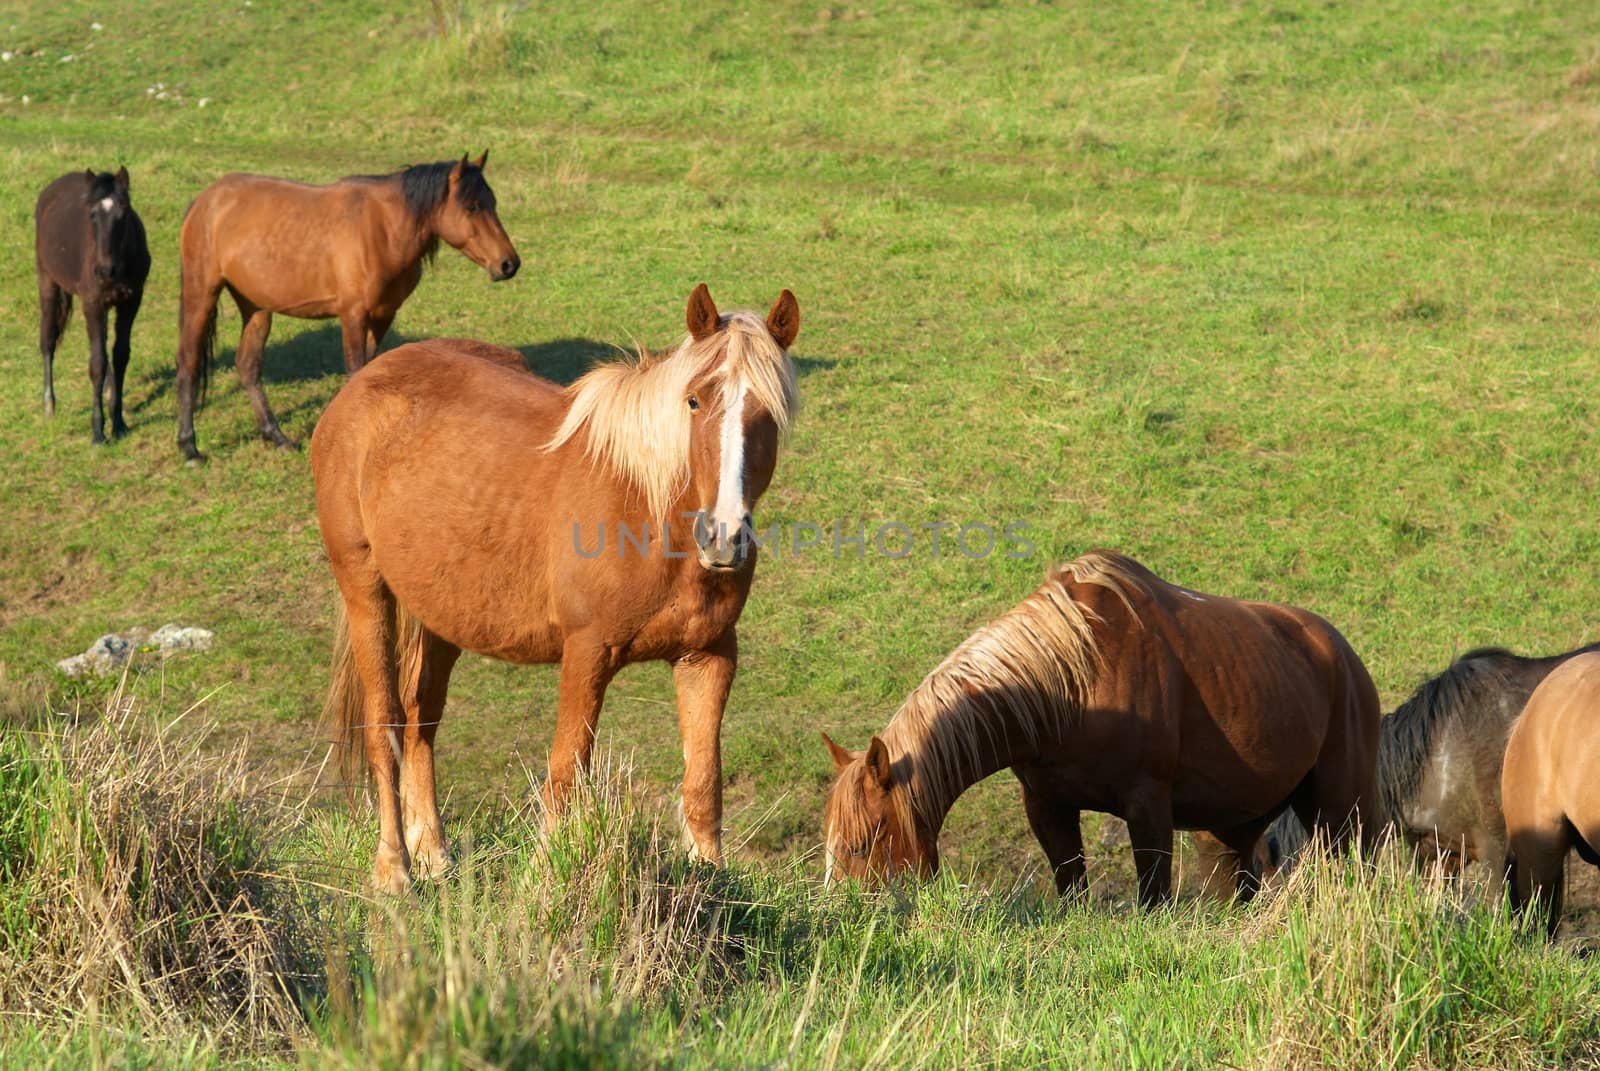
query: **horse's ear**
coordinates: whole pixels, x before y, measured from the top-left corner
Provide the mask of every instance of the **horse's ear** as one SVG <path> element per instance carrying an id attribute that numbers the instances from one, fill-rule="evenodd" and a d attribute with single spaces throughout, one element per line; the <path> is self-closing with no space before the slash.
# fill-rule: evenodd
<path id="1" fill-rule="evenodd" d="M 887 788 L 891 780 L 891 765 L 886 746 L 878 736 L 873 736 L 865 756 L 866 769 L 869 776 L 882 788 Z"/>
<path id="2" fill-rule="evenodd" d="M 483 169 L 486 163 L 488 155 L 488 151 L 486 148 L 478 159 L 472 164 L 481 171 Z"/>
<path id="3" fill-rule="evenodd" d="M 792 293 L 786 287 L 775 302 L 767 319 L 768 330 L 781 348 L 788 349 L 799 331 L 799 313 L 797 301 Z"/>
<path id="4" fill-rule="evenodd" d="M 129 186 L 129 176 L 125 166 L 120 166 L 115 176 L 115 182 L 118 189 L 126 193 Z"/>
<path id="5" fill-rule="evenodd" d="M 834 763 L 836 773 L 842 770 L 859 756 L 834 742 L 826 733 L 822 731 L 821 736 L 828 748 Z"/>
<path id="6" fill-rule="evenodd" d="M 705 338 L 714 333 L 719 325 L 719 315 L 706 284 L 700 283 L 690 296 L 687 309 L 687 328 L 691 337 L 697 341 Z"/>
<path id="7" fill-rule="evenodd" d="M 468 163 L 468 154 L 464 153 L 461 159 L 453 166 L 449 176 L 449 181 L 452 186 L 458 182 L 464 170 Z"/>
<path id="8" fill-rule="evenodd" d="M 94 168 L 87 168 L 84 173 L 87 180 L 92 183 L 97 175 L 93 169 Z"/>

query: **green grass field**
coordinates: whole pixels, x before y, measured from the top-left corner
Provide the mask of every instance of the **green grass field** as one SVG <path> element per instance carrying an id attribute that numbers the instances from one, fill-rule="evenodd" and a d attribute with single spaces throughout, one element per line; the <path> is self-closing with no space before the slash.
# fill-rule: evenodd
<path id="1" fill-rule="evenodd" d="M 785 285 L 799 297 L 802 412 L 759 523 L 1028 523 L 1037 555 L 934 558 L 926 538 L 903 560 L 813 551 L 765 557 L 741 625 L 741 667 L 723 732 L 731 871 L 694 888 L 715 904 L 768 903 L 758 940 L 782 968 L 742 965 L 688 1007 L 689 973 L 631 992 L 617 937 L 596 944 L 595 989 L 565 995 L 600 1051 L 685 1065 L 1043 1064 L 1075 1051 L 1103 1065 L 1316 1064 L 1338 1035 L 1293 1033 L 1294 1051 L 1273 1047 L 1272 1010 L 1297 1005 L 1290 963 L 1340 964 L 1336 945 L 1296 959 L 1295 926 L 1318 928 L 1309 907 L 1130 917 L 1125 843 L 1109 823 L 1090 839 L 1098 905 L 1063 915 L 1037 894 L 1041 861 L 1005 776 L 965 796 L 946 830 L 947 885 L 893 904 L 820 892 L 818 815 L 831 767 L 816 730 L 858 747 L 945 651 L 1031 590 L 1049 565 L 1099 545 L 1123 549 L 1185 586 L 1312 607 L 1341 628 L 1370 667 L 1388 709 L 1469 646 L 1549 652 L 1595 641 L 1600 250 L 1600 12 L 1581 5 L 1418 5 L 1402 15 L 1324 5 L 606 5 L 589 12 L 477 3 L 427 3 L 0 3 L 0 212 L 0 456 L 0 711 L 11 726 L 36 726 L 48 712 L 101 710 L 116 684 L 68 684 L 52 667 L 108 630 L 176 621 L 216 630 L 218 650 L 149 667 L 130 686 L 138 721 L 181 723 L 295 800 L 324 753 L 318 729 L 335 599 L 316 526 L 307 458 L 262 445 L 230 364 L 239 318 L 224 304 L 212 398 L 197 420 L 205 468 L 179 465 L 173 395 L 179 224 L 186 203 L 215 176 L 242 169 L 317 181 L 490 149 L 488 176 L 525 267 L 503 285 L 446 248 L 400 315 L 390 340 L 461 334 L 521 348 L 535 371 L 567 380 L 611 347 L 676 340 L 689 290 L 704 280 L 722 307 L 766 307 Z M 57 416 L 42 416 L 31 244 L 36 192 L 62 172 L 127 164 L 155 258 L 128 375 L 129 439 L 91 449 L 83 321 L 75 315 L 56 362 Z M 503 818 L 540 770 L 553 726 L 556 673 L 465 658 L 456 673 L 439 748 L 451 830 L 509 845 L 475 864 L 486 889 L 508 888 L 503 859 L 527 861 Z M 1462 948 L 1509 957 L 1513 1008 L 1559 1028 L 1533 1038 L 1451 996 L 1416 1020 L 1423 1043 L 1344 1051 L 1339 1066 L 1533 1065 L 1600 1058 L 1594 968 L 1517 945 L 1479 918 Z M 243 1051 L 360 1067 L 358 1028 L 317 1028 L 287 1057 L 281 1031 L 248 1041 L 167 1030 L 134 1046 L 13 1014 L 7 1049 L 81 1062 L 232 1061 Z M 681 762 L 667 668 L 638 665 L 611 686 L 599 749 L 634 771 L 640 824 L 668 813 Z M 266 358 L 267 390 L 285 430 L 303 441 L 343 379 L 336 327 L 277 318 Z M 358 887 L 373 836 L 329 790 L 273 829 L 270 854 L 356 860 L 339 880 Z M 1342 1009 L 1388 1016 L 1409 989 L 1378 957 Z M 464 891 L 422 905 L 429 925 L 479 933 Z M 540 1057 L 470 1046 L 461 1066 L 540 1065 Z M 1493 977 L 1492 960 L 1461 968 L 1447 946 L 1440 978 Z M 418 1014 L 418 1037 L 489 1037 Z M 1038 1022 L 1076 1024 L 1031 1049 L 1020 1036 Z M 1331 910 L 1383 909 L 1384 886 Z M 483 990 L 485 1021 L 520 1005 Z M 560 1003 L 538 1004 L 533 1021 L 563 1022 Z M 866 927 L 899 950 L 879 963 Z M 1397 926 L 1443 916 L 1396 907 Z"/>

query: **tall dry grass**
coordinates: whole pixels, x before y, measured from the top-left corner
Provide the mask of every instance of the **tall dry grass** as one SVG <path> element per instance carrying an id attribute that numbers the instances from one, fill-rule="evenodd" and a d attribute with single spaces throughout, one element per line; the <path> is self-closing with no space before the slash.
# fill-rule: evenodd
<path id="1" fill-rule="evenodd" d="M 295 892 L 271 874 L 269 847 L 294 818 L 294 810 L 252 775 L 243 743 L 214 752 L 206 748 L 203 735 L 149 727 L 124 679 L 100 712 L 53 717 L 33 729 L 0 727 L 0 1012 L 40 1023 L 75 1021 L 89 1009 L 135 1025 L 149 1036 L 178 1035 L 198 1031 L 230 1043 L 289 1037 L 304 1029 L 298 1002 L 302 989 L 317 982 L 320 960 Z"/>

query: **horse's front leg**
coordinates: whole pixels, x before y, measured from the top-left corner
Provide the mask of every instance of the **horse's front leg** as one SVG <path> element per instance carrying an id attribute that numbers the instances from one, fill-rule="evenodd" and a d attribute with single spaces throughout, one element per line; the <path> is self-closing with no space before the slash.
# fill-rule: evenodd
<path id="1" fill-rule="evenodd" d="M 366 309 L 359 309 L 343 312 L 340 317 L 343 353 L 347 374 L 352 374 L 364 366 L 369 358 L 369 349 L 368 342 L 370 325 Z"/>
<path id="2" fill-rule="evenodd" d="M 1125 799 L 1123 816 L 1127 822 L 1138 880 L 1138 901 L 1141 907 L 1151 907 L 1166 903 L 1171 898 L 1171 873 L 1174 831 L 1170 785 L 1147 780 L 1134 787 Z"/>
<path id="3" fill-rule="evenodd" d="M 1024 807 L 1031 829 L 1045 852 L 1051 867 L 1059 895 L 1071 898 L 1087 894 L 1086 860 L 1082 838 L 1080 809 L 1051 790 L 1058 775 L 1047 767 L 1019 765 L 1012 768 L 1021 786 Z"/>
<path id="4" fill-rule="evenodd" d="M 126 371 L 130 362 L 131 350 L 131 332 L 142 302 L 142 292 L 118 304 L 115 308 L 115 338 L 112 356 L 112 384 L 110 402 L 113 437 L 122 437 L 128 432 L 123 409 L 123 393 Z"/>
<path id="5" fill-rule="evenodd" d="M 680 732 L 685 762 L 682 796 L 683 819 L 691 857 L 721 863 L 722 778 L 720 751 L 720 726 L 737 665 L 737 639 L 731 627 L 715 647 L 688 653 L 673 662 Z"/>
<path id="6" fill-rule="evenodd" d="M 606 688 L 620 666 L 607 646 L 588 638 L 570 636 L 563 647 L 559 688 L 557 721 L 546 780 L 542 793 L 547 815 L 547 828 L 552 828 L 566 807 L 573 781 L 578 771 L 588 769 L 598 719 Z"/>
<path id="7" fill-rule="evenodd" d="M 89 375 L 93 392 L 91 426 L 93 444 L 102 445 L 106 442 L 104 432 L 104 411 L 102 398 L 108 365 L 105 341 L 107 322 L 107 306 L 85 300 L 82 306 L 90 345 Z"/>

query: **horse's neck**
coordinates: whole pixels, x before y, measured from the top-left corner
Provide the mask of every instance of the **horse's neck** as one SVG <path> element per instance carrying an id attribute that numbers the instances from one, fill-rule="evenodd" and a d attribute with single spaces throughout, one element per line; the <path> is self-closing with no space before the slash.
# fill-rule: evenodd
<path id="1" fill-rule="evenodd" d="M 988 704 L 971 700 L 938 702 L 926 682 L 906 703 L 927 702 L 925 715 L 914 719 L 906 718 L 904 710 L 881 734 L 893 762 L 903 756 L 910 758 L 910 785 L 913 811 L 926 842 L 932 847 L 952 806 L 967 789 L 995 773 L 1038 755 L 1040 727 L 1033 725 L 1010 704 L 999 702 Z"/>
<path id="2" fill-rule="evenodd" d="M 401 254 L 401 261 L 407 265 L 416 264 L 436 249 L 440 240 L 436 222 L 438 206 L 417 221 L 414 230 L 408 226 L 390 229 L 389 236 Z M 412 218 L 411 211 L 406 205 L 405 198 L 397 179 L 387 194 L 397 200 L 402 218 L 409 224 Z"/>

